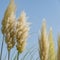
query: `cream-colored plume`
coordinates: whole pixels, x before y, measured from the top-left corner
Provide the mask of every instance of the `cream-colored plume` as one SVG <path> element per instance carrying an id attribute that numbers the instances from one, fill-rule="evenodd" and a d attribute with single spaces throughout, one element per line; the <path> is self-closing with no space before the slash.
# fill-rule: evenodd
<path id="1" fill-rule="evenodd" d="M 55 57 L 56 52 L 55 54 L 54 42 L 53 39 L 52 28 L 50 28 L 49 37 L 48 36 L 49 44 L 49 56 L 48 60 L 55 60 L 56 58 L 55 59 L 56 55 Z"/>
<path id="2" fill-rule="evenodd" d="M 8 18 L 9 18 L 12 13 L 16 14 L 15 13 L 16 9 L 15 5 L 14 0 L 11 0 L 5 12 L 4 17 L 2 21 L 2 33 L 5 34 L 6 30 L 5 30 Z"/>
<path id="3" fill-rule="evenodd" d="M 40 53 L 40 59 L 43 60 L 48 60 L 48 55 L 49 45 L 48 38 L 46 30 L 46 21 L 44 19 L 42 26 L 41 33 L 41 37 L 40 35 L 39 41 Z"/>
<path id="4" fill-rule="evenodd" d="M 16 46 L 19 53 L 23 52 L 24 48 L 25 50 L 26 45 L 26 41 L 28 36 L 29 30 L 29 23 L 27 21 L 25 12 L 23 11 L 21 14 L 21 15 L 17 22 L 16 32 L 16 36 L 17 44 Z"/>
<path id="5" fill-rule="evenodd" d="M 8 18 L 5 30 L 6 30 L 5 33 L 6 33 L 5 38 L 5 39 L 7 46 L 7 47 L 9 51 L 12 47 L 13 49 L 13 47 L 15 43 L 14 39 L 15 37 L 15 29 L 16 25 L 15 27 L 16 23 L 15 25 L 15 19 L 16 19 L 14 14 L 13 12 L 9 18 L 8 16 Z"/>

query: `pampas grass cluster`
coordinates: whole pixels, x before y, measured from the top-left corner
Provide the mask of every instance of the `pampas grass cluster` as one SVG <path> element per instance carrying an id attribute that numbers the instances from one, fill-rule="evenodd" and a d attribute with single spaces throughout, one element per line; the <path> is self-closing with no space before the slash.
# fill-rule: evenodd
<path id="1" fill-rule="evenodd" d="M 60 34 L 58 37 L 58 50 L 56 55 L 56 53 L 54 44 L 54 40 L 53 36 L 52 27 L 50 27 L 50 29 L 49 34 L 46 34 L 46 21 L 43 21 L 42 26 L 42 27 L 39 39 L 39 50 L 40 60 L 60 60 Z M 44 34 L 44 32 L 45 32 L 45 33 Z"/>
<path id="2" fill-rule="evenodd" d="M 1 48 L 0 60 L 2 60 L 2 55 L 4 40 L 7 46 L 8 56 L 8 60 L 10 60 L 10 55 L 12 48 L 14 48 L 15 45 L 17 52 L 17 60 L 19 60 L 19 55 L 24 51 L 26 47 L 27 41 L 28 35 L 29 37 L 30 24 L 27 20 L 27 17 L 25 12 L 23 10 L 22 12 L 18 19 L 17 20 L 15 14 L 16 16 L 15 12 L 16 14 L 16 8 L 14 0 L 10 0 L 10 2 L 5 12 L 4 17 L 2 21 L 2 26 L 1 30 L 3 35 L 3 39 L 2 43 Z M 41 31 L 39 37 L 38 36 L 39 42 L 39 54 L 40 60 L 60 60 L 60 34 L 58 37 L 58 48 L 57 55 L 55 51 L 54 41 L 52 29 L 51 27 L 48 35 L 46 25 L 46 22 L 44 18 L 43 21 Z M 25 57 L 27 54 L 24 56 Z"/>
<path id="3" fill-rule="evenodd" d="M 29 23 L 27 22 L 26 13 L 24 11 L 22 12 L 20 17 L 19 17 L 18 21 L 16 20 L 15 11 L 16 10 L 14 0 L 11 0 L 9 5 L 6 10 L 4 17 L 2 21 L 2 33 L 5 39 L 4 39 L 7 45 L 8 55 L 8 60 L 10 60 L 10 52 L 13 47 L 16 46 L 16 48 L 18 52 L 17 60 L 19 60 L 19 56 L 18 58 L 20 52 L 21 54 L 25 49 L 27 41 L 26 41 L 28 37 L 29 31 Z M 1 52 L 1 56 L 2 54 L 3 47 L 2 47 Z M 2 46 L 3 46 L 3 42 L 2 41 Z M 1 57 L 0 59 L 1 60 Z"/>

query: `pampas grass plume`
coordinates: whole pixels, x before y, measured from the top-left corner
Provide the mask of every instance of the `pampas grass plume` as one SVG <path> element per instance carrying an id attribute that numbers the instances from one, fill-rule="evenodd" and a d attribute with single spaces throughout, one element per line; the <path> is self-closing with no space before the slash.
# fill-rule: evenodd
<path id="1" fill-rule="evenodd" d="M 43 60 L 48 60 L 48 56 L 49 44 L 47 35 L 46 28 L 46 22 L 44 18 L 42 25 L 41 34 L 39 41 L 40 53 L 40 59 Z"/>
<path id="2" fill-rule="evenodd" d="M 15 16 L 13 12 L 10 17 L 9 16 L 6 26 L 5 30 L 6 28 L 6 30 L 5 34 L 6 32 L 5 39 L 7 46 L 7 47 L 9 51 L 12 47 L 13 49 L 13 47 L 15 43 L 15 39 L 14 41 L 15 35 Z"/>
<path id="3" fill-rule="evenodd" d="M 5 12 L 4 17 L 2 21 L 2 33 L 5 35 L 6 30 L 5 30 L 8 18 L 8 16 L 9 18 L 11 14 L 14 13 L 15 13 L 16 9 L 16 7 L 14 1 L 15 0 L 10 0 L 10 2 Z"/>
<path id="4" fill-rule="evenodd" d="M 48 60 L 55 60 L 55 56 L 56 58 L 55 54 L 55 50 L 53 37 L 52 28 L 51 26 L 48 39 L 49 41 L 49 56 Z"/>
<path id="5" fill-rule="evenodd" d="M 19 53 L 23 52 L 26 46 L 26 41 L 28 37 L 29 29 L 29 23 L 27 21 L 26 17 L 26 13 L 23 11 L 21 14 L 21 15 L 17 22 L 16 32 L 16 36 L 17 44 L 16 46 Z"/>

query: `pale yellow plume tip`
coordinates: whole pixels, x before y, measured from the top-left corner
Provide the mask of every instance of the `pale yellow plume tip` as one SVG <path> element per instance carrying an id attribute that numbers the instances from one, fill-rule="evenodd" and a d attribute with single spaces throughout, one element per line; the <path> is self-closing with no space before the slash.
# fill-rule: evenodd
<path id="1" fill-rule="evenodd" d="M 46 27 L 46 19 L 44 17 L 42 25 L 43 28 Z"/>
<path id="2" fill-rule="evenodd" d="M 46 20 L 47 19 L 43 18 L 43 22 L 46 22 Z"/>
<path id="3" fill-rule="evenodd" d="M 22 11 L 21 14 L 21 18 L 22 16 L 25 17 L 26 15 L 25 11 Z"/>
<path id="4" fill-rule="evenodd" d="M 10 0 L 10 2 L 14 2 L 14 0 Z"/>
<path id="5" fill-rule="evenodd" d="M 50 31 L 52 31 L 52 27 L 50 27 Z"/>

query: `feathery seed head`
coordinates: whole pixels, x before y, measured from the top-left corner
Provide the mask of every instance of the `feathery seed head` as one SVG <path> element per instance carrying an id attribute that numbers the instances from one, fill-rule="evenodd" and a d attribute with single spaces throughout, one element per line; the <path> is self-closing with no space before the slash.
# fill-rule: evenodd
<path id="1" fill-rule="evenodd" d="M 18 52 L 22 53 L 20 52 L 24 52 L 23 51 L 25 47 L 26 41 L 28 36 L 29 30 L 29 25 L 27 21 L 26 20 L 26 15 L 23 11 L 20 17 L 17 22 L 16 33 L 17 47 L 16 45 Z"/>
<path id="2" fill-rule="evenodd" d="M 13 0 L 11 0 L 5 12 L 4 17 L 2 21 L 2 33 L 5 34 L 5 30 L 8 18 L 12 13 L 15 13 L 15 8 L 16 10 L 15 4 Z"/>
<path id="3" fill-rule="evenodd" d="M 49 39 L 49 56 L 48 60 L 55 60 L 56 59 L 55 56 L 56 58 L 55 54 L 54 43 L 53 39 L 52 28 L 50 28 L 49 36 L 48 41 Z"/>
<path id="4" fill-rule="evenodd" d="M 14 39 L 15 37 L 15 15 L 13 13 L 9 16 L 11 17 L 8 17 L 8 18 L 5 30 L 5 39 L 7 46 L 8 50 L 9 50 L 14 47 L 15 43 Z"/>
<path id="5" fill-rule="evenodd" d="M 40 56 L 41 60 L 47 60 L 48 59 L 48 55 L 49 45 L 48 39 L 46 31 L 46 22 L 44 20 L 42 24 L 41 36 L 39 40 L 40 52 Z"/>

